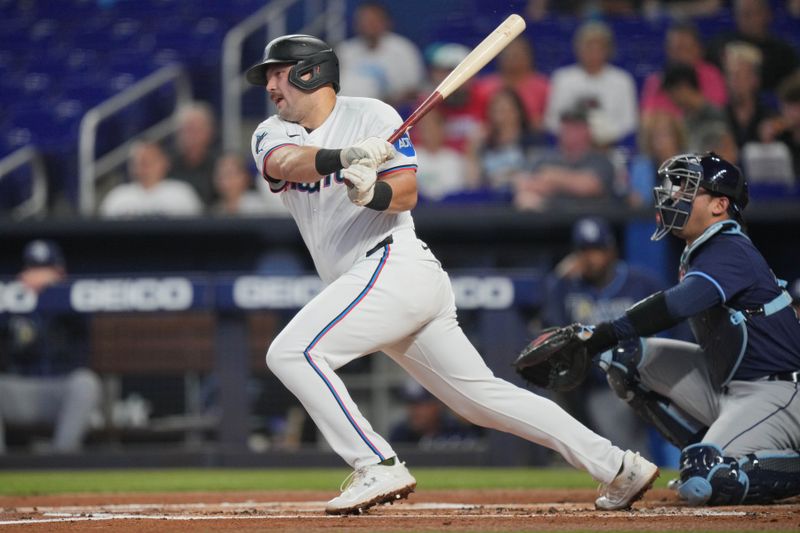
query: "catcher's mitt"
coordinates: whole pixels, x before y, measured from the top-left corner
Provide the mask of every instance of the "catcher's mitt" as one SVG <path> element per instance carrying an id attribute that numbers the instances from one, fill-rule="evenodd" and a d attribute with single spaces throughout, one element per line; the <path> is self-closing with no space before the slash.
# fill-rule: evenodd
<path id="1" fill-rule="evenodd" d="M 556 391 L 570 391 L 583 382 L 591 368 L 592 360 L 585 346 L 585 340 L 591 336 L 593 330 L 581 324 L 573 324 L 569 326 L 549 328 L 544 331 L 524 348 L 514 363 L 515 370 L 527 381 L 534 385 Z"/>

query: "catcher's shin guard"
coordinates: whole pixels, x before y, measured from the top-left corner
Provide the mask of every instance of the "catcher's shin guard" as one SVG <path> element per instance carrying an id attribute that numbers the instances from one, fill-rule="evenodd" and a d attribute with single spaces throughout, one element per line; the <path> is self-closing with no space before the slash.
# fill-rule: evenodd
<path id="1" fill-rule="evenodd" d="M 680 460 L 680 485 L 678 489 L 678 494 L 691 505 L 736 505 L 745 501 L 749 487 L 749 478 L 735 458 L 723 456 L 722 451 L 717 445 L 704 443 L 690 445 L 682 450 Z"/>
<path id="2" fill-rule="evenodd" d="M 687 419 L 679 414 L 668 398 L 652 391 L 640 382 L 637 367 L 641 360 L 642 346 L 640 340 L 632 343 L 621 344 L 612 350 L 600 355 L 598 366 L 605 371 L 608 383 L 617 396 L 623 400 L 646 422 L 654 426 L 665 439 L 680 449 L 699 441 L 707 428 Z"/>
<path id="3" fill-rule="evenodd" d="M 771 503 L 778 500 L 794 496 L 800 495 L 800 451 L 788 451 L 784 453 L 763 453 L 749 454 L 739 459 L 742 471 L 749 477 L 749 489 L 743 503 L 753 504 L 760 503 Z"/>

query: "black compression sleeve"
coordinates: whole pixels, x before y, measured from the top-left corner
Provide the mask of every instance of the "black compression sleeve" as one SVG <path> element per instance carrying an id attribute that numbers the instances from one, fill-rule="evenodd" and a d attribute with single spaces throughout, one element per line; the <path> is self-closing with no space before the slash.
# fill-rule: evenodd
<path id="1" fill-rule="evenodd" d="M 388 183 L 381 181 L 376 181 L 374 188 L 374 194 L 373 198 L 365 207 L 378 211 L 385 211 L 390 205 L 393 194 L 393 189 Z"/>
<path id="2" fill-rule="evenodd" d="M 659 291 L 635 304 L 625 312 L 630 320 L 638 336 L 650 336 L 661 331 L 673 327 L 679 323 L 680 319 L 672 316 L 667 306 L 666 299 L 663 291 Z"/>
<path id="3" fill-rule="evenodd" d="M 343 169 L 340 157 L 341 149 L 319 149 L 315 157 L 315 169 L 320 176 L 326 176 Z"/>
<path id="4" fill-rule="evenodd" d="M 614 331 L 612 324 L 608 322 L 604 322 L 595 326 L 594 330 L 590 338 L 584 342 L 589 354 L 593 355 L 604 352 L 615 346 L 619 342 Z"/>

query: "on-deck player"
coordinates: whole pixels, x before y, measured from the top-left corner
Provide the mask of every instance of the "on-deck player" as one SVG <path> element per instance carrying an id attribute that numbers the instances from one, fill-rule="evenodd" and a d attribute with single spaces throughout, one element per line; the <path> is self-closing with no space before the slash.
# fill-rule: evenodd
<path id="1" fill-rule="evenodd" d="M 658 474 L 658 468 L 632 451 L 623 451 L 583 426 L 552 402 L 495 377 L 459 327 L 449 278 L 429 248 L 416 237 L 410 210 L 417 201 L 415 150 L 406 134 L 393 146 L 384 140 L 403 122 L 394 108 L 370 98 L 338 97 L 338 59 L 326 43 L 309 35 L 286 35 L 267 44 L 262 62 L 247 70 L 248 82 L 265 87 L 278 112 L 256 127 L 251 144 L 253 156 L 273 192 L 279 195 L 293 216 L 326 288 L 300 311 L 268 347 L 267 366 L 298 397 L 332 448 L 355 470 L 346 488 L 325 507 L 330 514 L 352 513 L 408 496 L 417 484 L 388 442 L 373 430 L 334 371 L 357 357 L 382 350 L 454 411 L 476 424 L 509 432 L 558 451 L 571 465 L 586 470 L 605 487 L 595 506 L 602 509 L 626 509 L 648 489 Z"/>

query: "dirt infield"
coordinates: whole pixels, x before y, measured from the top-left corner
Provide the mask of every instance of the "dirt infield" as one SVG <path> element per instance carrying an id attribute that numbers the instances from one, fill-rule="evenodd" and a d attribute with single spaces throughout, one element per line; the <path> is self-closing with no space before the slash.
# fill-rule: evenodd
<path id="1" fill-rule="evenodd" d="M 664 489 L 652 491 L 629 512 L 598 512 L 593 509 L 594 492 L 585 490 L 503 490 L 417 491 L 407 502 L 376 508 L 361 516 L 327 517 L 322 510 L 331 494 L 315 492 L 181 493 L 147 494 L 87 494 L 52 496 L 0 497 L 0 530 L 71 532 L 75 531 L 132 532 L 152 531 L 167 532 L 190 530 L 194 532 L 263 531 L 333 532 L 338 531 L 401 531 L 405 532 L 440 531 L 692 531 L 800 531 L 800 498 L 780 505 L 702 508 L 682 507 L 673 493 Z"/>

